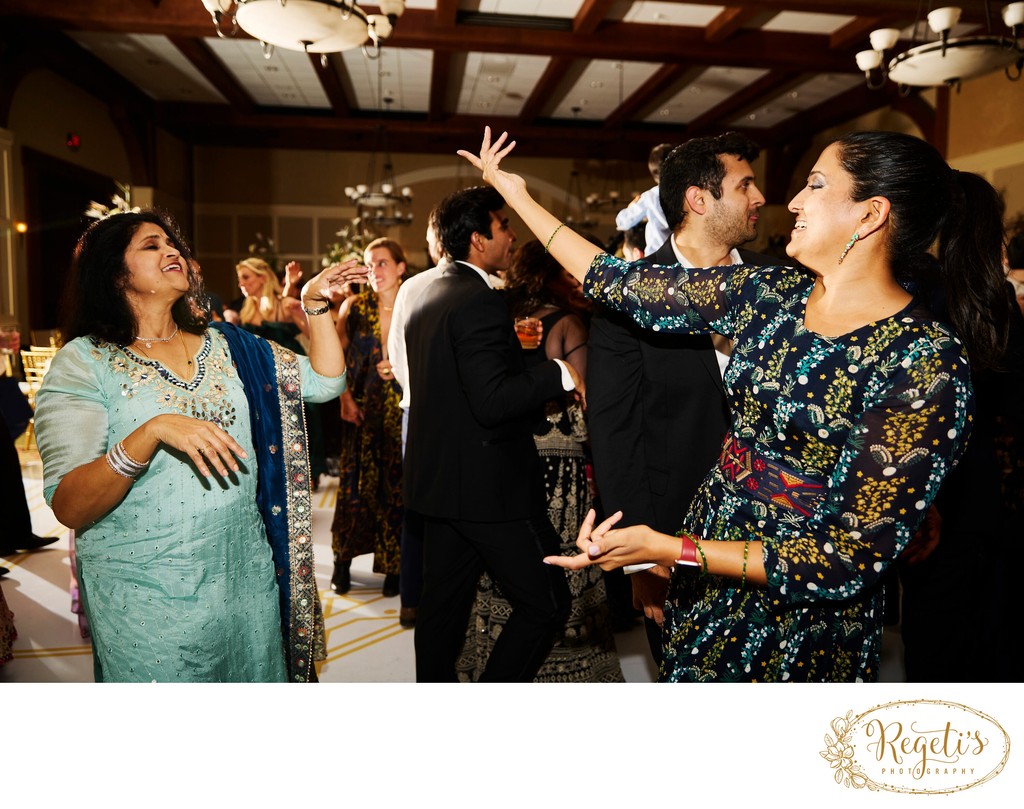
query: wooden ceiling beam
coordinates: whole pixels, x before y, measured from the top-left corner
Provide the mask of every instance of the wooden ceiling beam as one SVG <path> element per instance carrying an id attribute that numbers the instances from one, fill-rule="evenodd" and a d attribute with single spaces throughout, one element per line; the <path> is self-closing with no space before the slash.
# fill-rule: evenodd
<path id="1" fill-rule="evenodd" d="M 337 118 L 326 115 L 274 114 L 236 115 L 229 108 L 192 104 L 167 104 L 162 107 L 157 123 L 191 143 L 214 146 L 243 146 L 269 148 L 334 149 L 348 151 L 371 151 L 378 142 L 379 119 L 364 117 Z M 487 120 L 494 131 L 508 130 L 517 139 L 516 155 L 622 159 L 622 144 L 636 146 L 638 154 L 646 154 L 653 144 L 666 139 L 666 127 L 632 127 L 621 130 L 605 130 L 599 122 L 566 122 L 541 119 L 532 124 L 523 124 L 518 119 L 505 117 Z M 388 144 L 393 153 L 411 152 L 448 154 L 479 142 L 482 121 L 479 116 L 453 115 L 438 121 L 428 120 L 426 116 L 392 117 L 388 123 Z M 756 141 L 759 136 L 756 131 L 747 130 Z"/>
<path id="2" fill-rule="evenodd" d="M 446 108 L 451 65 L 454 55 L 449 51 L 436 51 L 433 56 L 431 81 L 428 112 L 428 119 L 432 121 L 442 120 L 446 114 Z"/>
<path id="3" fill-rule="evenodd" d="M 705 38 L 708 43 L 717 43 L 725 41 L 744 25 L 759 14 L 758 10 L 737 6 L 724 8 L 706 27 Z"/>
<path id="4" fill-rule="evenodd" d="M 202 40 L 190 37 L 168 36 L 169 40 L 218 91 L 229 103 L 244 112 L 252 112 L 254 108 L 253 101 L 245 90 L 236 80 L 234 76 L 212 52 Z"/>
<path id="5" fill-rule="evenodd" d="M 888 83 L 880 90 L 869 90 L 865 84 L 861 83 L 847 91 L 816 106 L 790 117 L 771 129 L 768 135 L 771 143 L 776 144 L 784 143 L 788 140 L 804 137 L 808 132 L 818 132 L 854 119 L 869 112 L 892 104 L 899 96 L 898 87 L 892 83 Z M 766 145 L 769 141 L 762 141 L 762 145 Z"/>
<path id="6" fill-rule="evenodd" d="M 830 48 L 841 50 L 857 47 L 861 49 L 869 47 L 869 34 L 876 29 L 889 26 L 889 22 L 877 17 L 858 17 L 835 31 L 830 36 Z"/>
<path id="7" fill-rule="evenodd" d="M 571 57 L 575 59 L 599 59 L 666 63 L 684 60 L 692 64 L 741 67 L 762 67 L 766 64 L 798 68 L 811 72 L 854 72 L 856 68 L 849 53 L 829 51 L 827 35 L 761 31 L 744 29 L 737 32 L 725 43 L 710 43 L 705 40 L 703 27 L 668 26 L 634 23 L 608 22 L 595 34 L 579 34 L 561 31 L 514 29 L 480 26 L 459 26 L 454 29 L 441 29 L 404 25 L 397 26 L 388 43 L 395 47 L 407 47 Z"/>
<path id="8" fill-rule="evenodd" d="M 594 34 L 604 21 L 616 0 L 585 0 L 573 21 L 573 34 Z"/>
<path id="9" fill-rule="evenodd" d="M 339 72 L 346 70 L 342 59 L 333 55 L 328 56 L 327 62 L 325 66 L 320 54 L 309 53 L 308 57 L 335 114 L 339 117 L 344 117 L 350 114 L 351 106 L 346 95 L 343 82 Z"/>
<path id="10" fill-rule="evenodd" d="M 532 124 L 542 113 L 544 107 L 556 93 L 561 83 L 572 68 L 574 60 L 565 56 L 551 59 L 545 71 L 521 109 L 518 120 L 523 125 Z"/>
<path id="11" fill-rule="evenodd" d="M 683 57 L 692 64 L 753 67 L 769 63 L 821 72 L 854 72 L 849 53 L 830 51 L 826 35 L 739 30 L 725 43 L 707 42 L 704 27 L 612 22 L 601 22 L 592 33 L 500 27 L 439 24 L 435 10 L 408 9 L 398 21 L 387 46 L 468 52 L 531 54 L 580 59 L 607 59 L 619 61 L 674 62 Z M 160 33 L 172 36 L 202 38 L 213 35 L 213 24 L 197 0 L 164 0 L 158 8 L 126 0 L 94 0 L 86 4 L 75 0 L 48 0 L 47 4 L 26 0 L 4 0 L 13 15 L 31 17 L 50 27 L 129 33 Z M 589 27 L 594 26 L 594 17 L 579 18 Z M 250 38 L 243 32 L 238 33 L 240 39 Z"/>
<path id="12" fill-rule="evenodd" d="M 653 103 L 670 89 L 673 84 L 677 81 L 691 68 L 687 65 L 683 64 L 666 64 L 661 67 L 604 120 L 604 128 L 609 129 L 619 127 L 639 112 Z"/>
<path id="13" fill-rule="evenodd" d="M 781 71 L 772 71 L 743 89 L 735 93 L 688 124 L 688 129 L 702 130 L 714 127 L 727 128 L 729 121 L 749 106 L 756 104 L 758 100 L 767 95 L 782 91 L 786 85 L 799 79 L 803 74 L 797 71 L 783 70 Z"/>
<path id="14" fill-rule="evenodd" d="M 807 13 L 826 13 L 856 16 L 908 16 L 913 20 L 921 7 L 920 0 L 845 0 L 840 4 L 827 4 L 819 0 L 744 0 L 743 7 L 758 12 L 770 12 L 793 11 Z M 969 21 L 984 20 L 985 8 L 985 0 L 959 0 L 956 4 L 963 9 L 963 19 Z M 684 3 L 698 5 L 721 6 L 723 0 L 662 0 L 666 2 Z"/>
<path id="15" fill-rule="evenodd" d="M 440 27 L 451 27 L 455 26 L 459 4 L 459 0 L 436 0 L 436 4 L 434 13 L 436 24 Z M 402 25 L 401 20 L 395 26 Z M 405 15 L 403 13 L 403 20 Z"/>
<path id="16" fill-rule="evenodd" d="M 46 0 L 4 0 L 4 14 L 10 18 L 24 17 L 42 21 L 56 28 L 127 33 L 150 33 L 192 37 L 215 36 L 212 19 L 198 0 L 163 0 L 158 5 L 131 0 Z M 457 31 L 462 42 L 471 41 L 477 31 L 505 32 L 511 45 L 524 35 L 530 37 L 541 32 L 499 27 L 456 25 L 458 0 L 437 0 L 436 9 L 407 9 L 397 22 L 391 44 L 406 30 L 415 29 L 434 35 L 444 30 L 451 34 Z M 920 6 L 919 0 L 845 0 L 839 13 L 863 17 L 916 19 Z M 795 11 L 809 13 L 836 12 L 831 8 L 823 8 L 822 0 L 746 0 L 742 5 L 745 13 Z M 586 0 L 573 23 L 581 28 L 566 32 L 569 36 L 588 33 L 586 28 L 605 29 L 598 16 L 602 7 L 612 7 L 610 0 Z M 983 24 L 985 20 L 985 0 L 959 0 L 958 4 L 963 10 L 961 22 Z M 666 0 L 701 5 L 722 6 L 721 0 Z M 652 26 L 663 32 L 677 26 Z M 244 32 L 238 31 L 237 37 L 250 38 Z"/>

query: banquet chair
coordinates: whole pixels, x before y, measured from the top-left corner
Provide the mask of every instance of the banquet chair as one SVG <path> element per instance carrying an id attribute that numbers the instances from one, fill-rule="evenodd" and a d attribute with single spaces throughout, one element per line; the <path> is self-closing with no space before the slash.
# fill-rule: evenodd
<path id="1" fill-rule="evenodd" d="M 56 347 L 33 347 L 29 350 L 22 350 L 21 355 L 23 370 L 25 378 L 22 388 L 31 407 L 35 409 L 35 399 L 51 361 L 57 351 Z M 25 433 L 25 450 L 29 449 L 31 441 L 34 435 L 34 418 L 31 418 Z"/>
<path id="2" fill-rule="evenodd" d="M 32 350 L 59 347 L 63 346 L 63 341 L 61 333 L 59 329 L 32 329 L 31 334 Z"/>

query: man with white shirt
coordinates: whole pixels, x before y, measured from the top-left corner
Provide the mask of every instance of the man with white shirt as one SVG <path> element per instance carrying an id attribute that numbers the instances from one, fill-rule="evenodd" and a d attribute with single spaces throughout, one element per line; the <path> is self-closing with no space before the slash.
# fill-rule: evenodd
<path id="1" fill-rule="evenodd" d="M 596 481 L 604 513 L 624 512 L 619 526 L 646 524 L 659 531 L 673 533 L 680 529 L 696 489 L 719 454 L 729 419 L 722 378 L 728 359 L 729 341 L 721 337 L 662 334 L 643 330 L 618 314 L 599 310 L 591 323 L 587 376 L 588 415 Z M 695 138 L 673 149 L 663 161 L 659 179 L 660 202 L 673 236 L 646 258 L 654 263 L 702 267 L 741 263 L 768 264 L 769 258 L 736 249 L 756 237 L 757 216 L 765 201 L 755 183 L 751 163 L 760 153 L 756 145 L 738 133 L 727 133 L 719 136 Z M 669 570 L 657 567 L 631 575 L 635 605 L 644 609 L 652 652 L 660 664 L 660 626 Z"/>
<path id="2" fill-rule="evenodd" d="M 559 539 L 546 516 L 542 477 L 532 431 L 544 401 L 583 387 L 572 367 L 555 359 L 527 369 L 505 300 L 488 284 L 488 278 L 509 266 L 515 235 L 502 211 L 505 200 L 490 186 L 456 191 L 437 206 L 437 226 L 443 249 L 450 259 L 410 307 L 405 334 L 411 396 L 404 473 L 404 503 L 424 517 L 424 587 L 416 618 L 415 637 L 417 682 L 456 681 L 455 669 L 480 573 L 486 568 L 512 603 L 513 612 L 492 650 L 482 681 L 530 681 L 547 655 L 556 630 L 565 619 L 569 596 L 564 573 L 542 563 L 543 556 L 559 552 Z"/>
<path id="3" fill-rule="evenodd" d="M 405 280 L 399 290 L 395 300 L 387 346 L 388 359 L 383 361 L 384 371 L 391 374 L 402 390 L 400 405 L 402 412 L 402 445 L 404 454 L 408 423 L 408 413 L 411 400 L 411 387 L 409 383 L 405 331 L 409 313 L 416 306 L 420 296 L 427 286 L 442 274 L 441 264 L 443 253 L 437 233 L 436 219 L 438 208 L 434 207 L 429 214 L 426 235 L 428 255 L 434 266 Z M 423 577 L 423 517 L 406 506 L 404 510 L 401 541 L 400 601 L 400 625 L 408 629 L 415 625 L 416 611 L 422 591 Z"/>

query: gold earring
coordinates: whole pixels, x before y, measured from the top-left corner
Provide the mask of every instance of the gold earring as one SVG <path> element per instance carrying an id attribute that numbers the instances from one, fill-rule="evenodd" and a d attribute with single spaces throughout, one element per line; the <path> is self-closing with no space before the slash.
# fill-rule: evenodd
<path id="1" fill-rule="evenodd" d="M 843 261 L 853 246 L 860 238 L 859 233 L 855 232 L 845 246 L 838 260 L 838 264 L 841 265 Z"/>

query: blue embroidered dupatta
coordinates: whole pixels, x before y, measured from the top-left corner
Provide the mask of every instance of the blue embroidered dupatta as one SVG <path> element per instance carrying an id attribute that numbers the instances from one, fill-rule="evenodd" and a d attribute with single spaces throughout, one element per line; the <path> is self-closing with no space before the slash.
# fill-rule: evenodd
<path id="1" fill-rule="evenodd" d="M 261 339 L 233 325 L 219 322 L 209 324 L 220 331 L 227 341 L 233 363 L 244 386 L 249 407 L 252 441 L 257 457 L 257 503 L 262 515 L 273 556 L 280 597 L 282 629 L 289 680 L 295 682 L 315 682 L 317 678 L 313 660 L 325 660 L 325 636 L 322 611 L 314 573 L 311 500 L 308 451 L 299 367 L 294 354 L 273 342 Z"/>

